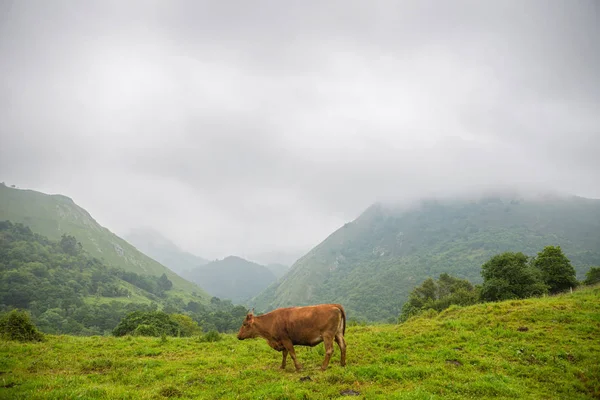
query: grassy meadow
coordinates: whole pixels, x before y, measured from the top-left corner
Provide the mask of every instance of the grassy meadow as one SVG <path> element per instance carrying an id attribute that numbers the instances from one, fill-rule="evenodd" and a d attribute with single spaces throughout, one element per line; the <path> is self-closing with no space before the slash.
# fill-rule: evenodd
<path id="1" fill-rule="evenodd" d="M 465 398 L 528 399 L 600 399 L 600 286 L 552 297 L 481 304 L 463 308 L 454 306 L 438 314 L 433 312 L 398 325 L 349 326 L 346 332 L 348 351 L 346 368 L 340 366 L 337 345 L 327 372 L 318 370 L 324 355 L 323 344 L 310 348 L 297 346 L 296 351 L 304 371 L 295 372 L 290 357 L 285 371 L 280 371 L 281 354 L 269 348 L 263 339 L 238 341 L 232 333 L 217 342 L 203 342 L 198 338 L 88 337 L 50 336 L 42 343 L 0 342 L 0 399 L 153 399 L 176 398 L 199 399 L 318 399 L 345 398 L 384 399 L 461 399 Z"/>

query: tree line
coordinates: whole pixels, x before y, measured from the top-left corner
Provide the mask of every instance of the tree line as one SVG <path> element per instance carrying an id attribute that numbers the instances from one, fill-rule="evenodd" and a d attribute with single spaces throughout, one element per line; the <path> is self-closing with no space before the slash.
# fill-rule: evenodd
<path id="1" fill-rule="evenodd" d="M 525 298 L 559 293 L 573 289 L 582 284 L 591 285 L 600 282 L 600 267 L 591 267 L 586 274 L 586 279 L 580 283 L 576 278 L 576 273 L 569 260 L 559 246 L 547 246 L 535 256 L 530 257 L 521 252 L 505 252 L 492 257 L 482 265 L 481 270 L 483 281 L 482 285 L 474 285 L 467 280 L 451 276 L 446 273 L 442 273 L 437 280 L 429 278 L 411 291 L 408 301 L 403 306 L 399 319 L 402 323 L 411 317 L 431 309 L 439 312 L 453 305 L 465 306 L 488 301 L 496 301 Z"/>

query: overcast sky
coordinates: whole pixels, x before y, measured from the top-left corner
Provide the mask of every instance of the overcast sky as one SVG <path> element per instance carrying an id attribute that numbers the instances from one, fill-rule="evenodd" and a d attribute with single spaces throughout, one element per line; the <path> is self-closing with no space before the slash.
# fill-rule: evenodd
<path id="1" fill-rule="evenodd" d="M 183 248 L 204 257 L 247 256 L 269 251 L 290 251 L 301 255 L 378 199 L 405 199 L 486 185 L 532 185 L 600 199 L 600 2 L 592 0 L 496 1 L 131 1 L 54 1 L 0 0 L 0 179 L 8 184 L 69 196 L 113 232 L 123 236 L 131 229 L 147 226 L 159 230 Z"/>

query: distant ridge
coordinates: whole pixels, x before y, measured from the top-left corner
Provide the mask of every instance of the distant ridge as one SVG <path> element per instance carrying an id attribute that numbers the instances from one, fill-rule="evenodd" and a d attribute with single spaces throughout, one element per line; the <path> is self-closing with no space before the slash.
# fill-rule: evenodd
<path id="1" fill-rule="evenodd" d="M 266 267 L 246 260 L 236 256 L 230 256 L 220 260 L 214 261 L 187 272 L 184 276 L 204 288 L 212 295 L 224 299 L 230 299 L 235 304 L 241 304 L 257 294 L 277 279 L 274 273 Z"/>

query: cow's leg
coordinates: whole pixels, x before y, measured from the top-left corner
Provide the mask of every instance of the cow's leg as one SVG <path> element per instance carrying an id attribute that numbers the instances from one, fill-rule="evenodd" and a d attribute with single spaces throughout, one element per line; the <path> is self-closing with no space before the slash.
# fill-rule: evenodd
<path id="1" fill-rule="evenodd" d="M 322 365 L 321 369 L 322 371 L 326 370 L 334 349 L 333 346 L 333 337 L 329 336 L 323 335 L 323 341 L 325 349 L 325 358 Z"/>
<path id="2" fill-rule="evenodd" d="M 335 337 L 335 340 L 338 345 L 340 349 L 341 355 L 341 366 L 345 366 L 346 364 L 346 343 L 342 333 L 338 333 Z"/>
<path id="3" fill-rule="evenodd" d="M 283 355 L 282 362 L 280 369 L 285 369 L 286 365 L 286 361 L 288 353 L 288 351 L 287 349 L 283 349 L 282 354 Z"/>
<path id="4" fill-rule="evenodd" d="M 286 340 L 282 341 L 285 348 L 290 355 L 294 363 L 296 370 L 296 371 L 300 371 L 302 368 L 301 364 L 298 363 L 297 359 L 292 342 L 289 340 Z"/>

